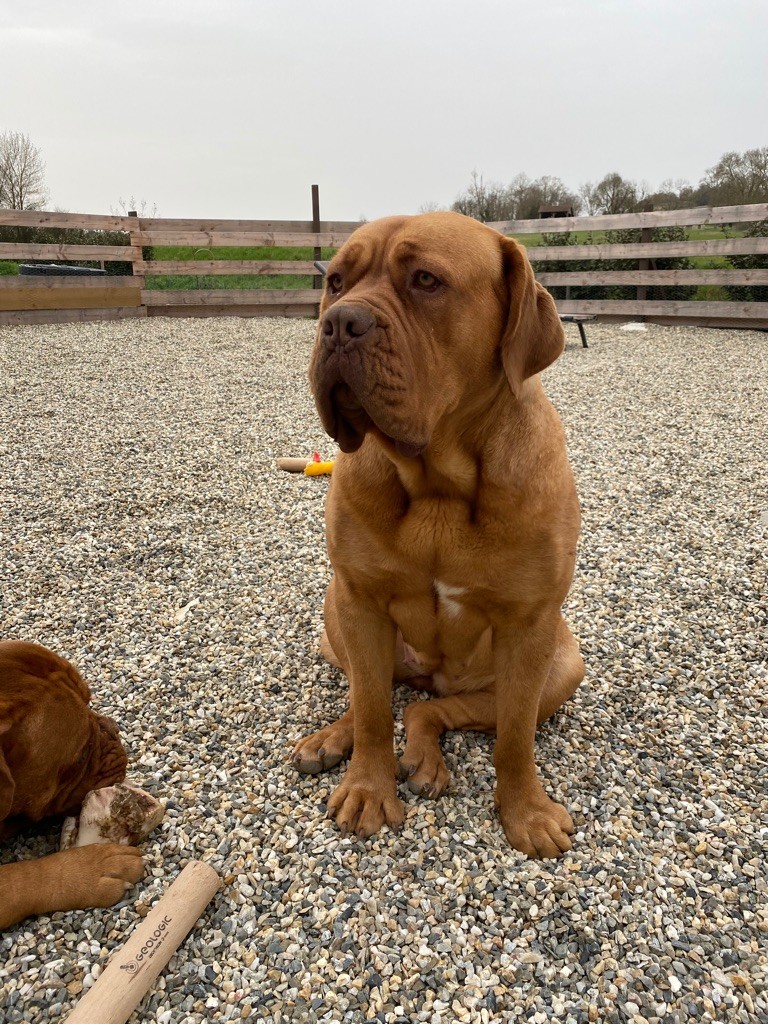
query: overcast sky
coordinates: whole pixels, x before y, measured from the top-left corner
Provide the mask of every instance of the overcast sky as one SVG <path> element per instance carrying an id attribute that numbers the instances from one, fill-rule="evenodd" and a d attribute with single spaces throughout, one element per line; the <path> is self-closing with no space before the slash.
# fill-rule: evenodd
<path id="1" fill-rule="evenodd" d="M 427 201 L 449 206 L 477 169 L 487 181 L 509 182 L 517 173 L 558 176 L 573 189 L 613 171 L 656 187 L 667 177 L 697 182 L 725 151 L 768 146 L 768 0 L 385 0 L 119 0 L 0 0 L 0 129 L 20 129 L 42 150 L 51 208 L 106 214 L 133 195 L 166 217 L 309 218 L 311 183 L 319 184 L 322 219 L 343 220 L 415 212 Z"/>

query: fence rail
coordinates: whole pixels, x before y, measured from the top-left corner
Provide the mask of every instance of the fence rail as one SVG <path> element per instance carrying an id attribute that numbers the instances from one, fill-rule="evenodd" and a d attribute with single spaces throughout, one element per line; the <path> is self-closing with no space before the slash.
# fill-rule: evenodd
<path id="1" fill-rule="evenodd" d="M 676 226 L 721 226 L 730 224 L 762 221 L 768 217 L 768 203 L 735 206 L 713 207 L 701 207 L 684 210 L 656 211 L 583 217 L 564 217 L 530 220 L 489 222 L 490 226 L 504 234 L 525 234 L 544 230 L 550 233 L 599 230 L 603 231 L 629 229 L 656 228 Z"/>
<path id="2" fill-rule="evenodd" d="M 318 273 L 313 263 L 322 248 L 336 250 L 359 224 L 355 222 L 163 218 L 69 214 L 56 212 L 0 210 L 0 261 L 97 262 L 107 273 L 94 279 L 85 277 L 0 275 L 0 324 L 71 321 L 151 316 L 316 315 L 319 300 Z M 768 203 L 602 216 L 495 222 L 489 226 L 530 243 L 528 250 L 541 283 L 554 290 L 560 313 L 593 315 L 600 319 L 630 319 L 768 329 L 768 301 L 743 301 L 742 288 L 768 288 L 768 236 L 750 231 L 748 225 L 768 221 Z M 676 239 L 653 239 L 655 229 L 678 229 Z M 641 240 L 617 240 L 606 232 L 634 231 Z M 216 279 L 240 276 L 237 288 Z M 662 265 L 666 259 L 685 263 L 674 269 Z M 573 296 L 572 290 L 589 289 L 588 297 Z M 689 297 L 678 301 L 679 289 L 688 289 Z M 723 237 L 696 237 L 704 230 Z M 605 289 L 624 289 L 623 293 L 605 294 Z M 737 265 L 742 256 L 752 265 Z M 611 268 L 611 260 L 626 263 Z"/>
<path id="3" fill-rule="evenodd" d="M 768 253 L 768 239 L 759 237 L 740 237 L 721 240 L 706 239 L 693 241 L 582 244 L 564 245 L 538 245 L 529 247 L 529 256 L 536 262 L 547 260 L 567 261 L 582 260 L 633 259 L 689 257 L 710 257 Z M 538 232 L 544 230 L 540 221 L 534 221 L 538 226 Z"/>

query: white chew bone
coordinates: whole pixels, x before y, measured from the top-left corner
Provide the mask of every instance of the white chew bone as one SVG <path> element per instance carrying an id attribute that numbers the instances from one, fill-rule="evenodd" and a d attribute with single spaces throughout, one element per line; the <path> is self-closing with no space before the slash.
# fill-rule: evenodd
<path id="1" fill-rule="evenodd" d="M 135 845 L 145 839 L 162 821 L 165 811 L 162 803 L 138 787 L 125 783 L 92 791 L 86 795 L 78 818 L 72 817 L 65 819 L 62 830 L 60 846 L 62 850 L 75 846 L 83 846 L 98 843 L 121 843 L 127 845 Z"/>

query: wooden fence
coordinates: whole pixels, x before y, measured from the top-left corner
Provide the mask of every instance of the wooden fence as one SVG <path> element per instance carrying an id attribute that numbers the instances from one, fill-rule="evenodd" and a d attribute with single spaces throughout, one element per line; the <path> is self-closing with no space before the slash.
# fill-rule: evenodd
<path id="1" fill-rule="evenodd" d="M 768 328 L 768 302 L 682 299 L 666 299 L 662 290 L 675 286 L 689 286 L 691 291 L 700 286 L 768 286 L 768 265 L 763 269 L 735 269 L 732 265 L 673 270 L 657 269 L 657 262 L 681 257 L 724 263 L 729 257 L 744 255 L 768 255 L 768 236 L 742 234 L 743 225 L 760 223 L 768 219 L 768 203 L 747 205 L 583 217 L 559 217 L 536 220 L 494 222 L 490 226 L 522 240 L 529 234 L 572 235 L 583 232 L 639 231 L 639 241 L 529 246 L 528 254 L 537 267 L 537 278 L 546 288 L 567 288 L 566 296 L 555 300 L 561 314 L 593 315 L 599 320 L 642 320 L 659 323 L 691 324 L 716 327 Z M 636 289 L 634 298 L 569 298 L 568 291 L 581 286 L 607 288 L 627 285 Z M 547 271 L 546 263 L 589 261 L 637 261 L 637 269 L 589 269 Z M 706 228 L 722 230 L 723 238 L 682 238 L 675 240 L 653 241 L 654 231 L 665 228 L 700 229 Z M 661 298 L 647 299 L 648 286 L 662 291 Z M 724 237 L 729 232 L 735 237 Z"/>
<path id="2" fill-rule="evenodd" d="M 131 273 L 93 277 L 0 275 L 0 324 L 73 321 L 153 316 L 316 315 L 319 299 L 318 276 L 313 263 L 320 249 L 337 249 L 359 224 L 349 222 L 164 219 L 0 210 L 0 228 L 43 229 L 47 236 L 61 235 L 64 241 L 0 241 L 0 261 L 89 261 L 130 264 Z M 647 289 L 708 286 L 768 286 L 768 268 L 738 269 L 727 258 L 742 255 L 768 255 L 768 236 L 743 234 L 744 226 L 768 219 L 768 204 L 601 216 L 498 222 L 490 225 L 525 242 L 527 235 L 570 233 L 597 232 L 638 229 L 641 241 L 620 243 L 607 241 L 561 245 L 539 244 L 528 248 L 540 281 L 549 288 L 566 290 L 566 297 L 555 299 L 560 313 L 594 315 L 599 319 L 643 319 L 654 322 L 768 329 L 768 302 L 681 299 L 647 298 Z M 206 278 L 233 275 L 288 275 L 312 282 L 312 286 L 226 288 Z M 216 247 L 261 247 L 294 249 L 291 259 L 259 259 L 217 258 Z M 653 241 L 654 228 L 721 228 L 724 237 Z M 628 286 L 634 289 L 633 298 L 570 298 L 572 288 Z M 636 261 L 637 269 L 547 269 L 547 264 L 589 261 Z M 656 269 L 657 261 L 679 257 L 713 260 L 727 265 L 686 269 Z M 158 278 L 195 276 L 197 288 L 158 287 Z M 196 258 L 168 258 L 165 247 L 190 247 Z M 109 244 L 98 244 L 100 237 L 109 238 Z"/>

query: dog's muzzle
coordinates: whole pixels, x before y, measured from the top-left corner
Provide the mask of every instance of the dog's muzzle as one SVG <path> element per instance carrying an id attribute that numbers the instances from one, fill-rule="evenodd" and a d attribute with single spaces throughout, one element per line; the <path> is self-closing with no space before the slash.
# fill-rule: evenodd
<path id="1" fill-rule="evenodd" d="M 357 304 L 335 303 L 324 315 L 320 325 L 310 376 L 317 409 L 325 430 L 336 441 L 343 452 L 351 453 L 359 449 L 367 433 L 375 428 L 393 444 L 401 455 L 414 458 L 424 450 L 425 444 L 394 436 L 392 432 L 401 433 L 393 426 L 387 429 L 387 422 L 391 416 L 371 371 L 376 355 L 381 327 L 373 312 Z"/>

